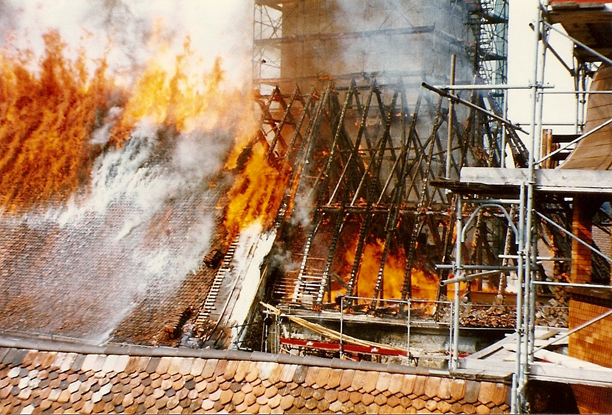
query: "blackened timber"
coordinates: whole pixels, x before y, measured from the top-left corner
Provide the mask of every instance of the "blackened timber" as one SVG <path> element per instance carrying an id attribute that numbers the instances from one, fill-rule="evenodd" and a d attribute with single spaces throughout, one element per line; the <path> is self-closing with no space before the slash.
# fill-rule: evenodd
<path id="1" fill-rule="evenodd" d="M 390 127 L 390 123 L 388 123 L 381 137 L 378 141 L 374 154 L 372 157 L 372 162 L 368 164 L 367 168 L 362 176 L 352 201 L 350 205 L 354 205 L 362 188 L 366 182 L 366 178 L 370 177 L 372 183 L 368 188 L 367 196 L 370 204 L 372 201 L 372 193 L 376 190 L 372 186 L 376 185 L 377 188 L 380 188 L 378 181 L 380 169 L 382 162 L 386 142 L 389 135 L 388 130 Z M 394 95 L 392 108 L 389 115 L 391 117 L 393 113 L 393 109 L 395 105 L 395 101 L 397 98 L 397 91 Z M 371 176 L 369 176 L 370 169 L 374 170 Z"/>
<path id="2" fill-rule="evenodd" d="M 430 204 L 430 200 L 426 189 L 429 181 L 429 172 L 431 168 L 431 160 L 434 147 L 434 139 L 438 130 L 442 124 L 442 119 L 441 115 L 442 109 L 442 97 L 438 102 L 433 128 L 429 141 L 429 153 L 426 162 L 425 171 L 422 180 L 422 187 L 417 212 L 425 212 Z M 423 227 L 424 221 L 423 215 L 419 215 L 415 224 L 413 230 L 406 254 L 406 263 L 404 283 L 402 289 L 402 298 L 407 299 L 411 297 L 412 293 L 412 282 L 411 275 L 412 263 L 414 260 L 417 241 Z"/>
<path id="3" fill-rule="evenodd" d="M 365 246 L 365 242 L 369 232 L 372 223 L 373 215 L 367 211 L 364 215 L 364 219 L 361 225 L 360 230 L 357 248 L 355 253 L 355 257 L 351 271 L 349 282 L 346 292 L 348 297 L 354 297 L 356 293 L 356 289 L 357 277 L 359 273 L 361 265 L 361 261 L 363 253 Z"/>
<path id="4" fill-rule="evenodd" d="M 408 169 L 409 145 L 409 138 L 413 134 L 416 127 L 417 117 L 417 113 L 415 110 L 415 114 L 412 120 L 409 132 L 407 136 L 404 127 L 402 130 L 402 151 L 396 161 L 401 161 L 401 167 L 399 173 L 399 181 L 393 192 L 392 202 L 389 211 L 385 228 L 386 233 L 383 251 L 372 301 L 371 306 L 376 308 L 377 296 L 382 298 L 384 289 L 384 272 L 393 237 L 396 233 L 397 226 L 399 218 L 399 213 L 402 202 L 404 190 L 408 173 L 411 169 Z M 407 112 L 406 106 L 405 93 L 402 93 L 402 114 Z M 421 93 L 417 102 L 417 109 L 420 105 Z M 389 179 L 393 176 L 393 170 L 389 175 Z M 382 200 L 382 194 L 378 201 Z M 405 119 L 402 115 L 402 121 Z M 395 169 L 396 162 L 393 169 Z"/>
<path id="5" fill-rule="evenodd" d="M 323 302 L 323 299 L 326 289 L 331 297 L 331 281 L 330 276 L 331 268 L 335 254 L 337 244 L 340 238 L 341 231 L 347 216 L 344 211 L 344 204 L 336 218 L 333 234 L 325 264 L 322 279 L 316 301 L 319 304 Z M 330 303 L 332 300 L 330 297 Z"/>
<path id="6" fill-rule="evenodd" d="M 282 158 L 286 160 L 287 165 L 293 166 L 293 162 L 298 163 L 291 171 L 290 177 L 282 199 L 280 207 L 275 220 L 275 223 L 279 224 L 284 220 L 286 213 L 291 201 L 294 200 L 302 175 L 304 165 L 300 161 L 300 156 L 305 151 L 309 144 L 306 142 L 313 137 L 308 135 L 304 140 L 300 132 L 303 124 L 313 103 L 314 98 L 316 95 L 313 90 L 305 104 L 302 97 L 299 98 L 303 105 L 303 110 L 295 130 L 292 136 L 288 150 Z M 297 139 L 300 138 L 297 151 L 292 151 L 295 147 Z"/>
<path id="7" fill-rule="evenodd" d="M 310 110 L 316 95 L 314 88 L 307 100 L 304 103 L 304 98 L 301 94 L 301 91 L 298 97 L 299 101 L 301 102 L 303 107 L 302 112 L 298 121 L 296 125 L 288 147 L 290 150 L 293 149 L 298 138 L 302 139 L 301 130 L 302 126 Z M 300 140 L 302 145 L 303 141 L 304 140 Z"/>
<path id="8" fill-rule="evenodd" d="M 389 107 L 389 111 L 388 116 L 385 112 L 384 104 L 379 90 L 377 89 L 375 93 L 376 95 L 380 113 L 382 118 L 386 120 L 385 129 L 383 134 L 385 135 L 385 143 L 383 149 L 384 154 L 387 139 L 390 143 L 388 147 L 391 153 L 393 161 L 396 157 L 396 155 L 393 146 L 393 140 L 390 133 L 391 125 L 392 124 L 395 112 L 395 107 L 399 93 L 397 86 L 394 91 L 393 99 Z"/>
<path id="9" fill-rule="evenodd" d="M 357 142 L 361 143 L 361 137 L 365 135 L 365 141 L 368 149 L 372 158 L 374 157 L 374 152 L 373 145 L 371 141 L 366 127 L 369 110 L 373 95 L 375 91 L 378 87 L 375 79 L 373 79 L 370 84 L 368 96 L 365 106 L 366 107 L 362 107 L 359 99 L 357 97 L 356 102 L 357 108 L 361 116 L 361 120 L 357 136 Z M 356 143 L 355 148 L 355 153 L 356 153 L 359 147 Z M 355 158 L 358 155 L 355 154 Z"/>
<path id="10" fill-rule="evenodd" d="M 314 224 L 304 246 L 304 252 L 298 275 L 297 281 L 295 286 L 293 296 L 293 300 L 296 301 L 300 300 L 303 283 L 304 276 L 308 260 L 310 253 L 310 249 L 315 236 L 322 221 L 322 217 L 323 216 L 319 215 L 312 220 Z"/>
<path id="11" fill-rule="evenodd" d="M 407 28 L 389 29 L 382 29 L 378 30 L 337 33 L 320 33 L 309 35 L 293 35 L 286 37 L 266 39 L 255 39 L 253 43 L 257 46 L 303 42 L 309 42 L 342 39 L 351 39 L 368 38 L 380 36 L 386 37 L 417 34 L 430 33 L 434 32 L 435 26 L 419 26 Z"/>
<path id="12" fill-rule="evenodd" d="M 405 120 L 408 113 L 404 87 L 400 81 L 399 89 L 401 105 L 400 122 L 400 140 L 401 145 L 400 150 L 400 155 L 395 160 L 382 189 L 381 190 L 377 203 L 381 203 L 383 197 L 390 184 L 394 174 L 398 174 L 396 186 L 403 186 L 405 168 L 408 161 L 409 150 L 408 152 L 409 143 L 407 139 L 405 127 Z M 396 169 L 401 162 L 401 166 L 399 171 Z M 394 146 L 389 148 L 394 152 Z M 401 194 L 398 196 L 400 201 L 402 196 Z M 412 130 L 413 124 L 412 123 L 411 128 Z"/>
<path id="13" fill-rule="evenodd" d="M 318 189 L 319 193 L 317 199 L 322 199 L 325 195 L 325 190 L 330 179 L 330 173 L 339 143 L 339 142 L 347 108 L 353 99 L 354 89 L 351 89 L 347 95 L 343 106 L 340 112 L 336 125 L 334 137 L 330 149 L 325 166 L 321 171 L 321 173 L 313 185 L 313 190 Z M 319 205 L 323 204 L 322 200 L 317 204 Z M 319 185 L 319 182 L 322 178 L 323 182 Z"/>
<path id="14" fill-rule="evenodd" d="M 287 151 L 289 151 L 286 144 L 282 138 L 281 133 L 285 124 L 288 118 L 292 120 L 290 121 L 294 121 L 292 118 L 291 113 L 294 103 L 300 93 L 299 87 L 296 87 L 288 104 L 287 105 L 283 99 L 280 100 L 281 104 L 284 108 L 284 112 L 283 116 L 281 120 L 276 127 L 275 134 L 270 145 L 267 155 L 268 160 L 273 153 L 277 143 L 281 138 L 282 143 Z"/>

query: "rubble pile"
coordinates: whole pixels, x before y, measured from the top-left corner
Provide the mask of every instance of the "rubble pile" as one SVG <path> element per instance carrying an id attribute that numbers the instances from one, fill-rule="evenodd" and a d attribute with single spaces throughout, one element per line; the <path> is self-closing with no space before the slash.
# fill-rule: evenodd
<path id="1" fill-rule="evenodd" d="M 540 302 L 536 302 L 536 325 L 551 327 L 561 327 L 568 328 L 569 309 L 564 298 L 562 297 L 558 299 L 554 298 L 550 299 L 547 303 L 543 304 Z"/>
<path id="2" fill-rule="evenodd" d="M 469 305 L 462 309 L 460 320 L 461 326 L 470 327 L 506 328 L 511 328 L 515 327 L 516 319 L 516 311 L 515 307 L 504 305 L 485 306 Z"/>

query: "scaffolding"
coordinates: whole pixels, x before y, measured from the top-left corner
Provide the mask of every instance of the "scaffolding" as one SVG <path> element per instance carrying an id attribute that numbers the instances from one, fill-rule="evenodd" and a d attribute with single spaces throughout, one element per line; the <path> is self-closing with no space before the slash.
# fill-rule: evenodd
<path id="1" fill-rule="evenodd" d="M 290 229 L 279 224 L 294 213 L 298 195 L 313 208 L 309 223 L 291 236 L 298 268 L 273 283 L 272 302 L 322 309 L 367 310 L 384 313 L 397 302 L 385 299 L 386 263 L 393 252 L 405 251 L 404 274 L 398 304 L 409 304 L 415 299 L 411 277 L 414 262 L 423 260 L 423 246 L 432 245 L 441 283 L 435 302 L 451 286 L 453 297 L 449 370 L 462 370 L 458 343 L 463 300 L 469 300 L 472 283 L 496 288 L 499 304 L 504 304 L 512 278 L 516 289 L 515 360 L 512 383 L 512 413 L 528 412 L 527 383 L 534 378 L 534 358 L 542 346 L 536 347 L 536 298 L 545 287 L 579 287 L 563 278 L 571 258 L 571 206 L 570 193 L 611 192 L 598 186 L 605 174 L 587 179 L 594 187 L 584 186 L 585 177 L 578 175 L 573 182 L 548 173 L 581 141 L 593 133 L 584 131 L 588 83 L 599 62 L 612 63 L 603 54 L 561 31 L 575 45 L 573 66 L 563 61 L 548 39 L 561 19 L 547 2 L 534 1 L 534 65 L 531 85 L 507 86 L 508 0 L 453 2 L 464 6 L 473 35 L 469 42 L 426 26 L 413 26 L 401 35 L 432 35 L 472 55 L 472 63 L 482 83 L 455 79 L 455 59 L 450 59 L 448 75 L 419 83 L 420 91 L 414 94 L 413 73 L 345 73 L 332 77 L 315 77 L 320 82 L 306 93 L 297 86 L 290 95 L 276 84 L 282 81 L 281 45 L 306 39 L 283 34 L 283 13 L 299 1 L 255 1 L 255 43 L 254 74 L 264 116 L 260 138 L 269 144 L 268 158 L 291 166 L 291 176 L 277 220 L 281 236 Z M 543 120 L 543 96 L 567 92 L 576 97 L 575 134 L 553 134 Z M 532 90 L 530 131 L 507 120 L 507 90 L 521 88 Z M 380 254 L 372 292 L 365 296 L 358 290 L 360 269 L 367 246 L 374 238 L 380 242 Z M 574 91 L 553 91 L 544 82 L 546 59 L 551 55 L 560 61 L 574 81 Z M 338 249 L 350 240 L 356 241 L 346 279 L 334 273 Z M 344 38 L 379 35 L 372 30 L 343 33 Z M 410 306 L 398 306 L 398 317 L 410 316 Z M 605 266 L 612 261 L 598 249 L 593 250 Z M 379 29 L 394 36 L 401 30 L 395 27 Z M 546 245 L 553 255 L 540 256 L 541 244 Z M 546 275 L 545 264 L 552 264 L 552 275 Z M 518 133 L 528 133 L 526 146 Z M 602 212 L 603 222 L 609 222 L 609 216 Z M 292 77 L 293 83 L 306 78 Z"/>
<path id="2" fill-rule="evenodd" d="M 556 279 L 548 280 L 543 277 L 542 264 L 551 260 L 557 265 L 569 259 L 568 241 L 575 241 L 597 254 L 607 268 L 612 260 L 589 242 L 578 238 L 567 228 L 571 218 L 568 197 L 593 194 L 609 196 L 612 190 L 604 184 L 611 178 L 607 171 L 563 170 L 546 170 L 552 165 L 546 163 L 610 123 L 611 119 L 589 131 L 584 132 L 584 119 L 588 80 L 597 62 L 611 62 L 598 51 L 563 32 L 552 24 L 564 21 L 547 3 L 537 1 L 537 17 L 534 21 L 535 60 L 533 74 L 531 139 L 526 167 L 522 169 L 462 169 L 460 181 L 450 186 L 459 196 L 457 200 L 456 241 L 452 267 L 454 278 L 445 282 L 454 285 L 455 311 L 460 308 L 460 283 L 512 272 L 517 277 L 516 294 L 515 368 L 512 383 L 512 413 L 530 412 L 527 397 L 527 385 L 531 379 L 543 379 L 547 376 L 537 377 L 534 363 L 536 353 L 554 342 L 535 347 L 535 318 L 536 296 L 543 286 L 593 288 L 607 290 L 612 288 L 609 284 L 580 284 Z M 478 240 L 468 243 L 466 232 L 476 224 L 483 212 L 500 217 L 507 223 L 506 254 L 499 257 L 497 269 L 464 253 L 465 247 L 478 245 Z M 553 147 L 542 144 L 547 134 L 552 135 L 551 131 L 545 129 L 542 104 L 545 94 L 570 93 L 576 96 L 576 135 L 566 138 L 562 146 Z M 574 68 L 562 62 L 574 80 L 575 90 L 563 92 L 545 89 L 544 80 L 547 52 L 561 60 L 558 54 L 548 42 L 551 31 L 559 32 L 572 41 L 574 48 Z M 451 370 L 458 370 L 461 365 L 458 356 L 459 313 L 454 313 L 451 360 Z M 547 232 L 555 255 L 551 257 L 539 256 L 542 238 Z M 610 315 L 609 311 L 569 331 L 563 338 L 567 337 Z M 515 266 L 506 267 L 509 258 Z M 585 376 L 581 381 L 591 381 Z M 498 88 L 493 83 L 490 88 Z M 500 282 L 500 292 L 504 287 Z"/>

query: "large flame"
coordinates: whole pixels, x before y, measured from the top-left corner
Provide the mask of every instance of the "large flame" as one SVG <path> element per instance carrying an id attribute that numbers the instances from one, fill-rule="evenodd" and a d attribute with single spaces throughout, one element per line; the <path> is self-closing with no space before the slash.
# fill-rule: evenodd
<path id="1" fill-rule="evenodd" d="M 55 200 L 65 200 L 87 179 L 90 166 L 89 153 L 91 149 L 88 143 L 90 134 L 97 122 L 97 109 L 106 107 L 106 100 L 112 84 L 105 80 L 105 65 L 101 64 L 91 80 L 86 74 L 83 57 L 71 63 L 63 57 L 64 46 L 57 32 L 51 32 L 45 36 L 46 52 L 40 64 L 40 73 L 37 77 L 27 69 L 28 59 L 11 58 L 5 53 L 0 54 L 1 71 L 0 76 L 0 145 L 3 149 L 0 158 L 0 206 L 13 210 L 18 205 L 28 205 Z"/>
<path id="2" fill-rule="evenodd" d="M 361 264 L 357 285 L 357 296 L 371 299 L 374 295 L 384 248 L 384 241 L 378 237 L 375 241 L 366 244 L 362 255 Z M 405 277 L 405 268 L 406 260 L 404 250 L 390 250 L 385 264 L 383 276 L 382 299 L 400 299 L 402 295 L 402 290 Z M 422 300 L 435 300 L 437 295 L 438 277 L 414 266 L 411 270 L 412 292 L 412 298 Z M 344 256 L 345 263 L 351 266 L 354 262 L 356 251 L 356 241 L 352 239 L 352 246 L 348 246 Z M 345 271 L 343 279 L 347 282 L 350 274 Z M 333 297 L 342 290 L 338 289 L 333 293 Z"/>
<path id="3" fill-rule="evenodd" d="M 224 131 L 233 136 L 239 153 L 244 147 L 245 137 L 252 137 L 256 129 L 252 95 L 235 90 L 222 90 L 220 86 L 224 79 L 224 72 L 218 58 L 210 72 L 203 72 L 202 58 L 194 53 L 187 38 L 180 53 L 173 55 L 170 49 L 161 44 L 148 46 L 157 51 L 139 73 L 110 75 L 104 60 L 98 62 L 92 75 L 86 69 L 90 62 L 84 52 L 75 60 L 66 59 L 65 45 L 56 31 L 51 31 L 45 37 L 46 51 L 38 67 L 29 53 L 0 53 L 0 116 L 0 143 L 3 149 L 0 159 L 0 205 L 10 211 L 18 208 L 66 201 L 89 182 L 93 160 L 104 148 L 107 143 L 119 148 L 132 137 L 133 131 L 142 124 L 169 129 L 181 134 L 202 136 L 202 132 Z M 262 159 L 262 152 L 256 145 L 253 149 L 252 162 L 256 164 L 245 169 L 248 179 L 241 179 L 237 187 L 244 188 L 246 180 L 255 185 L 273 187 L 268 181 L 275 170 Z M 239 201 L 240 209 L 249 211 L 249 217 L 256 217 L 261 212 L 269 210 L 265 202 L 250 195 L 255 207 L 243 208 L 250 200 Z M 236 208 L 230 208 L 230 214 L 237 218 Z M 221 135 L 207 134 L 214 139 Z M 103 129 L 106 134 L 96 134 Z"/>
<path id="4" fill-rule="evenodd" d="M 246 160 L 229 193 L 229 201 L 226 212 L 225 221 L 225 227 L 232 235 L 254 223 L 260 223 L 264 229 L 271 226 L 282 201 L 289 174 L 288 168 L 273 165 L 267 157 L 267 146 L 260 140 L 245 149 Z"/>

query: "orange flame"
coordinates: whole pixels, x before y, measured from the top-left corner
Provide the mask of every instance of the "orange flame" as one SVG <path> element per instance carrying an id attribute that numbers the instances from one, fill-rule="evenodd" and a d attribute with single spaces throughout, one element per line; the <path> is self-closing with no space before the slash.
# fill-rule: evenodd
<path id="1" fill-rule="evenodd" d="M 206 132 L 217 131 L 232 134 L 240 150 L 245 137 L 252 137 L 256 123 L 253 111 L 253 97 L 237 90 L 225 91 L 221 87 L 224 77 L 220 59 L 216 61 L 210 73 L 203 71 L 202 59 L 191 51 L 189 38 L 184 42 L 182 52 L 175 56 L 162 44 L 151 44 L 151 48 L 158 51 L 140 73 L 130 74 L 134 82 L 122 82 L 120 76 L 111 79 L 105 60 L 98 63 L 93 75 L 87 72 L 88 59 L 83 52 L 73 61 L 64 57 L 65 46 L 57 32 L 53 31 L 44 36 L 46 47 L 39 69 L 32 61 L 31 54 L 19 52 L 23 57 L 10 57 L 8 52 L 0 54 L 0 145 L 3 150 L 0 154 L 0 206 L 12 211 L 17 208 L 66 201 L 89 180 L 93 157 L 102 150 L 90 141 L 92 132 L 104 124 L 113 123 L 110 133 L 110 143 L 118 147 L 129 139 L 135 127 L 144 120 L 154 126 L 174 128 L 178 133 Z M 113 120 L 107 119 L 111 105 L 119 109 L 119 113 Z"/>
<path id="2" fill-rule="evenodd" d="M 384 247 L 384 241 L 378 237 L 375 241 L 366 245 L 363 252 L 361 266 L 357 286 L 357 297 L 373 298 L 375 292 L 376 284 Z M 399 252 L 389 252 L 384 268 L 382 294 L 384 299 L 398 299 L 402 297 L 402 290 L 405 277 L 405 268 L 406 260 L 403 250 Z M 437 295 L 438 283 L 438 277 L 420 269 L 412 268 L 411 272 L 412 286 L 412 299 L 435 300 Z M 352 246 L 349 246 L 344 256 L 345 262 L 351 267 L 355 259 L 357 241 L 352 238 Z M 342 278 L 348 283 L 350 271 Z M 333 298 L 342 290 L 338 289 L 331 294 Z"/>
<path id="3" fill-rule="evenodd" d="M 0 142 L 3 150 L 0 156 L 0 205 L 12 210 L 21 204 L 30 205 L 53 200 L 66 200 L 88 176 L 90 166 L 88 138 L 97 120 L 96 109 L 106 106 L 106 97 L 109 91 L 105 77 L 105 64 L 101 65 L 90 82 L 87 78 L 83 56 L 73 63 L 62 58 L 64 46 L 57 32 L 51 32 L 44 37 L 46 48 L 40 67 L 40 76 L 35 76 L 27 70 L 28 61 L 23 59 L 10 59 L 7 54 L 0 55 L 1 72 L 0 77 Z"/>
<path id="4" fill-rule="evenodd" d="M 289 174 L 287 169 L 273 166 L 267 158 L 267 146 L 258 140 L 251 148 L 247 148 L 251 153 L 237 177 L 229 193 L 229 203 L 227 207 L 224 224 L 230 235 L 234 235 L 241 230 L 254 223 L 260 222 L 264 229 L 271 226 L 282 201 Z"/>

